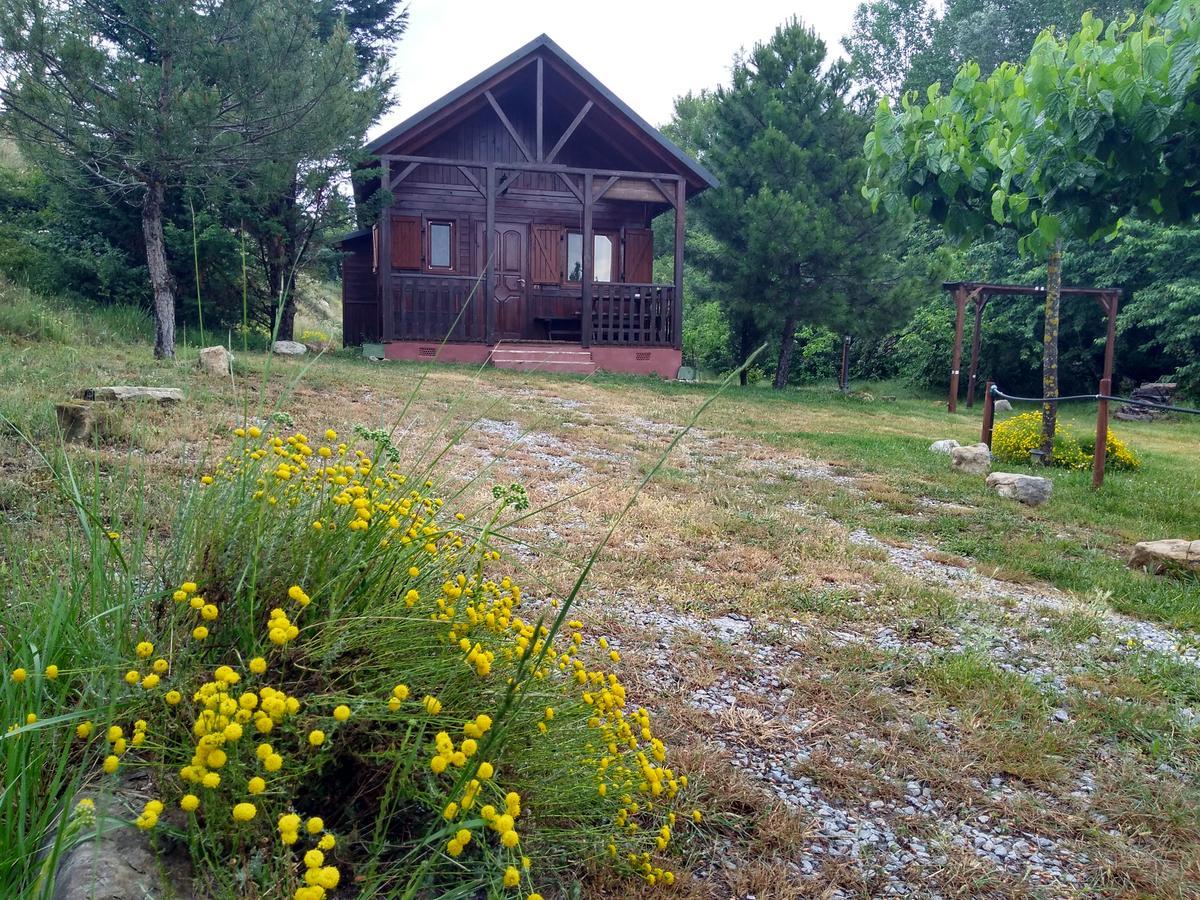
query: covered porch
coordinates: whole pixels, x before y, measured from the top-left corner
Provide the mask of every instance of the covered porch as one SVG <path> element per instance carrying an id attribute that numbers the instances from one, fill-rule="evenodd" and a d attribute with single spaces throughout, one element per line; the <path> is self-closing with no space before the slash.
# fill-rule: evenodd
<path id="1" fill-rule="evenodd" d="M 380 156 L 381 188 L 394 196 L 414 173 L 453 173 L 468 185 L 481 209 L 460 220 L 449 241 L 464 247 L 454 271 L 433 272 L 399 269 L 390 254 L 375 252 L 380 321 L 379 334 L 384 343 L 399 341 L 477 343 L 490 347 L 502 341 L 560 342 L 581 347 L 657 347 L 681 350 L 684 211 L 687 183 L 681 175 L 572 167 L 547 160 L 497 163 L 438 157 L 392 154 Z M 669 284 L 646 280 L 653 267 L 652 235 L 646 227 L 595 226 L 595 209 L 600 202 L 611 220 L 614 202 L 649 216 L 648 210 L 675 210 L 673 277 Z M 554 201 L 554 196 L 579 203 L 576 226 L 540 224 L 540 206 Z M 399 219 L 381 215 L 375 247 L 394 247 Z M 543 262 L 551 245 L 566 260 L 561 271 Z M 427 231 L 418 239 L 429 250 Z M 547 191 L 547 177 L 557 190 Z"/>

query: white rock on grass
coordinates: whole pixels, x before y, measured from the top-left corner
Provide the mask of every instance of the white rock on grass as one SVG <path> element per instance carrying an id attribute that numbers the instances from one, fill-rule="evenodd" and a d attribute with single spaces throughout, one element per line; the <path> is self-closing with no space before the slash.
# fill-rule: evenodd
<path id="1" fill-rule="evenodd" d="M 990 450 L 986 444 L 980 443 L 973 445 L 956 447 L 950 450 L 951 466 L 956 470 L 971 474 L 985 474 L 990 471 L 992 457 Z"/>
<path id="2" fill-rule="evenodd" d="M 306 354 L 308 350 L 307 346 L 301 342 L 282 340 L 278 340 L 274 342 L 272 349 L 274 353 L 282 355 L 290 355 L 297 356 Z"/>
<path id="3" fill-rule="evenodd" d="M 1200 571 L 1200 540 L 1166 539 L 1154 541 L 1142 542 L 1135 545 L 1128 564 L 1131 568 L 1146 570 L 1154 574 L 1162 574 L 1173 571 Z"/>
<path id="4" fill-rule="evenodd" d="M 937 440 L 928 448 L 931 452 L 949 455 L 952 450 L 961 446 L 957 440 L 951 439 Z"/>
<path id="5" fill-rule="evenodd" d="M 1015 500 L 1030 506 L 1039 506 L 1050 498 L 1053 488 L 1053 483 L 1049 478 L 1013 473 L 996 472 L 989 475 L 987 479 L 987 485 L 996 491 L 999 496 Z"/>
<path id="6" fill-rule="evenodd" d="M 149 400 L 162 403 L 183 401 L 183 392 L 177 388 L 162 388 L 139 386 L 130 386 L 116 385 L 87 388 L 80 391 L 78 395 L 82 399 L 92 401 L 107 401 L 124 402 L 140 400 Z"/>
<path id="7" fill-rule="evenodd" d="M 993 408 L 995 412 L 1011 412 L 1013 408 L 1010 402 L 1006 399 L 1001 398 L 996 400 Z"/>
<path id="8" fill-rule="evenodd" d="M 200 349 L 197 367 L 205 374 L 220 377 L 226 377 L 230 375 L 233 356 L 224 346 L 217 345 Z"/>

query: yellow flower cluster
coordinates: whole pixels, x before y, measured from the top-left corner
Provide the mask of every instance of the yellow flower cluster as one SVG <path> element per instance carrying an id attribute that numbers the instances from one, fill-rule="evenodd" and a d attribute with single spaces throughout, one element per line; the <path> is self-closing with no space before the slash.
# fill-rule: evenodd
<path id="1" fill-rule="evenodd" d="M 521 586 L 491 570 L 500 554 L 463 535 L 471 527 L 439 523 L 444 504 L 430 488 L 325 432 L 326 445 L 314 445 L 301 433 L 275 438 L 252 426 L 234 430 L 242 445 L 200 481 L 214 521 L 227 503 L 257 529 L 277 529 L 280 560 L 263 560 L 262 577 L 249 598 L 237 587 L 244 548 L 214 525 L 211 545 L 195 547 L 193 579 L 168 592 L 170 632 L 138 640 L 125 676 L 131 721 L 150 700 L 145 693 L 167 688 L 151 720 L 156 744 L 137 755 L 138 763 L 159 766 L 161 794 L 176 799 L 202 840 L 228 849 L 262 846 L 274 823 L 275 845 L 299 870 L 293 900 L 323 900 L 343 878 L 333 859 L 336 842 L 319 817 L 304 819 L 294 810 L 300 785 L 324 766 L 324 754 L 360 739 L 404 748 L 426 763 L 406 775 L 412 795 L 429 798 L 430 833 L 441 830 L 437 851 L 462 866 L 484 866 L 492 888 L 520 889 L 534 867 L 524 848 L 542 843 L 532 828 L 578 807 L 594 852 L 649 884 L 672 885 L 677 877 L 657 862 L 675 838 L 677 798 L 688 780 L 672 770 L 645 708 L 630 708 L 625 687 L 611 668 L 621 657 L 603 638 L 588 639 L 580 621 L 569 622 L 561 635 L 523 617 Z M 337 657 L 344 633 L 376 615 L 386 630 L 411 630 L 408 645 L 430 650 L 422 659 Z M 143 747 L 150 725 L 138 718 L 128 737 L 120 725 L 99 726 L 106 741 L 103 769 L 115 773 L 132 747 Z M 570 808 L 527 773 L 525 754 L 552 761 L 580 805 Z M 394 574 L 359 608 L 348 607 L 349 572 Z M 137 818 L 139 828 L 155 828 L 164 802 L 152 799 Z M 97 726 L 88 720 L 73 726 L 80 740 L 89 740 Z M 10 674 L 17 685 L 36 678 L 20 667 Z M 525 900 L 541 900 L 527 881 Z M 58 668 L 46 667 L 46 679 L 58 678 Z M 173 654 L 156 657 L 156 643 Z"/>
<path id="2" fill-rule="evenodd" d="M 1025 463 L 1030 462 L 1030 452 L 1039 448 L 1042 442 L 1041 430 L 1042 422 L 1041 412 L 1036 410 L 1004 419 L 994 426 L 992 440 L 992 452 L 997 459 L 1008 462 Z M 1092 465 L 1095 446 L 1094 436 L 1078 440 L 1070 427 L 1060 422 L 1056 427 L 1052 463 L 1058 467 L 1080 470 L 1089 469 Z M 1109 429 L 1106 438 L 1106 467 L 1133 471 L 1141 466 L 1140 458 Z"/>

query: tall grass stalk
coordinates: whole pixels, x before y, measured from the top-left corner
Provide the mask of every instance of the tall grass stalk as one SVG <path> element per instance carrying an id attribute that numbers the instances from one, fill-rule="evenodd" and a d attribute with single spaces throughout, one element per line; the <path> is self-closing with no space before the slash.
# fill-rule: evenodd
<path id="1" fill-rule="evenodd" d="M 191 215 L 193 246 L 194 277 L 196 293 L 196 301 L 201 347 L 206 344 L 202 305 L 199 261 L 198 250 L 198 239 L 195 212 L 193 202 L 189 198 L 189 207 Z"/>

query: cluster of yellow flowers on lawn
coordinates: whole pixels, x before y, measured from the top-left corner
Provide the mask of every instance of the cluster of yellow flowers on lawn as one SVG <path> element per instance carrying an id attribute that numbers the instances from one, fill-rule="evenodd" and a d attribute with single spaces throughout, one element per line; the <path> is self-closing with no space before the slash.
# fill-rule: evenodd
<path id="1" fill-rule="evenodd" d="M 677 876 L 654 861 L 672 840 L 679 797 L 689 780 L 667 766 L 666 747 L 653 733 L 647 710 L 628 706 L 625 688 L 616 673 L 587 662 L 598 657 L 616 665 L 621 655 L 604 640 L 586 641 L 582 622 L 570 620 L 556 642 L 545 625 L 527 622 L 518 614 L 523 592 L 509 577 L 490 577 L 485 569 L 500 556 L 468 542 L 461 527 L 444 528 L 436 521 L 444 501 L 408 486 L 407 476 L 340 442 L 332 429 L 315 449 L 304 434 L 266 437 L 253 426 L 234 430 L 243 447 L 200 480 L 206 489 L 250 475 L 253 501 L 278 510 L 305 509 L 302 527 L 395 553 L 402 560 L 395 590 L 397 608 L 444 636 L 446 653 L 466 667 L 464 677 L 495 685 L 488 712 L 465 713 L 462 702 L 440 699 L 444 684 L 394 684 L 384 696 L 345 696 L 345 702 L 314 709 L 290 664 L 304 653 L 304 628 L 329 600 L 318 586 L 294 584 L 255 620 L 257 650 L 206 671 L 177 672 L 149 638 L 137 642 L 125 681 L 134 696 L 161 696 L 168 719 L 159 726 L 154 713 L 135 720 L 128 738 L 121 723 L 103 726 L 103 770 L 117 774 L 135 747 L 173 768 L 156 783 L 196 825 L 222 822 L 231 835 L 275 820 L 278 845 L 298 856 L 294 900 L 321 900 L 343 880 L 333 857 L 337 842 L 319 817 L 302 818 L 294 809 L 292 771 L 314 771 L 315 754 L 328 753 L 347 722 L 394 733 L 397 722 L 424 720 L 420 735 L 432 735 L 421 776 L 444 797 L 442 851 L 451 859 L 470 858 L 473 846 L 488 845 L 474 858 L 494 867 L 495 879 L 506 888 L 532 887 L 533 860 L 524 853 L 523 796 L 505 785 L 519 780 L 520 761 L 503 753 L 509 732 L 493 718 L 509 711 L 503 688 L 514 685 L 517 707 L 527 693 L 558 697 L 575 710 L 568 727 L 586 729 L 574 760 L 585 768 L 592 806 L 612 810 L 608 856 L 652 885 L 672 886 Z M 227 617 L 212 598 L 221 598 L 225 613 L 236 608 L 223 586 L 196 576 L 169 592 L 192 643 L 169 635 L 160 643 L 210 657 Z M 518 741 L 546 740 L 551 748 L 564 716 L 539 703 L 536 714 L 523 716 Z M 166 805 L 158 798 L 147 801 L 135 825 L 155 829 Z M 90 720 L 74 726 L 77 739 L 90 742 L 97 728 Z M 186 753 L 174 764 L 183 727 L 191 731 Z M 25 668 L 15 668 L 10 678 L 20 684 L 29 677 Z M 44 669 L 47 680 L 59 677 L 56 665 Z M 683 818 L 700 822 L 698 809 Z"/>
<path id="2" fill-rule="evenodd" d="M 1042 416 L 1040 411 L 1035 410 L 1005 419 L 994 425 L 991 450 L 997 459 L 1008 462 L 1029 463 L 1031 451 L 1038 449 L 1042 442 Z M 1078 440 L 1067 424 L 1057 423 L 1053 449 L 1053 464 L 1059 467 L 1080 470 L 1091 468 L 1094 444 Z M 1109 429 L 1106 436 L 1106 464 L 1109 468 L 1133 471 L 1141 466 L 1140 458 Z"/>

